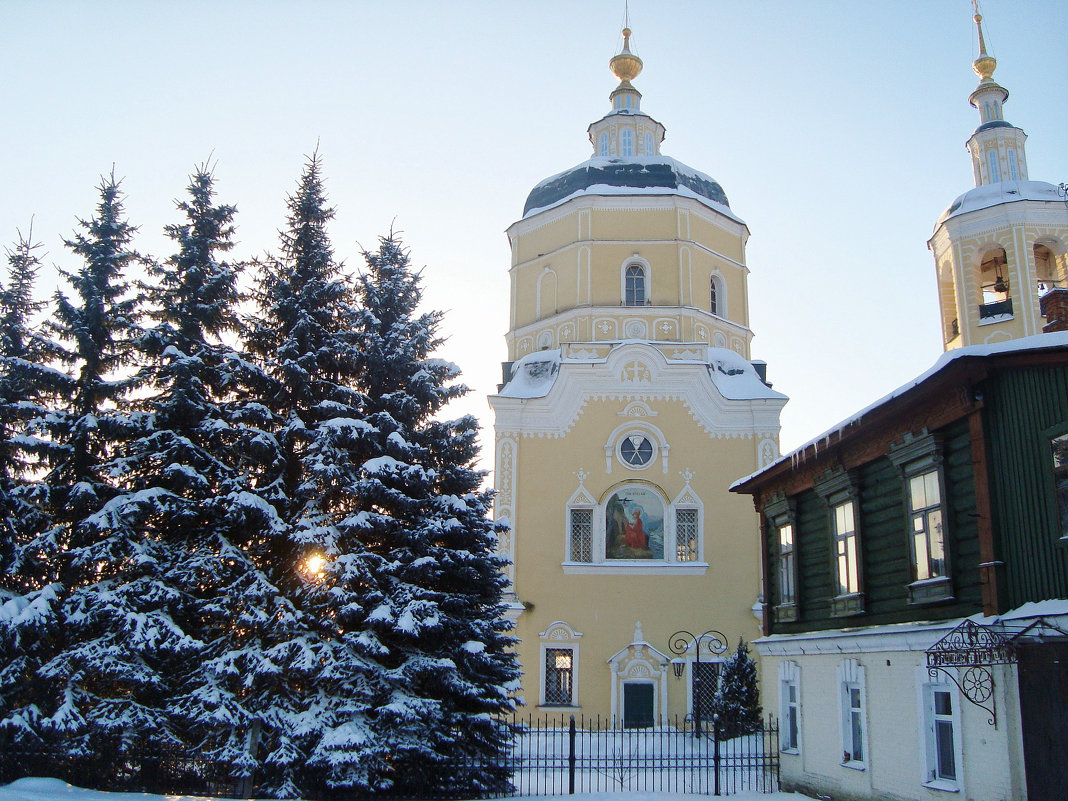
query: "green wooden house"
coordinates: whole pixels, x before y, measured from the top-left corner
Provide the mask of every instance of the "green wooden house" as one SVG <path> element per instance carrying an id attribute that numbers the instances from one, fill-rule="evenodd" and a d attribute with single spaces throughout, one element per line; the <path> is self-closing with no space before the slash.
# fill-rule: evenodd
<path id="1" fill-rule="evenodd" d="M 765 708 L 778 708 L 783 719 L 782 770 L 785 786 L 840 798 L 937 798 L 953 792 L 968 798 L 1061 798 L 1068 781 L 1068 435 L 1068 333 L 1050 333 L 999 344 L 964 348 L 946 353 L 930 371 L 731 489 L 751 495 L 761 517 L 765 636 L 756 642 L 762 663 Z"/>

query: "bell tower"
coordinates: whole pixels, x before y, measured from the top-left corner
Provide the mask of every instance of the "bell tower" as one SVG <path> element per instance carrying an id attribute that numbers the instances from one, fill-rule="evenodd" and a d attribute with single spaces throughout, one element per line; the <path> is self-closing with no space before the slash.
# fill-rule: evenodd
<path id="1" fill-rule="evenodd" d="M 572 708 L 634 721 L 693 710 L 692 684 L 671 678 L 666 650 L 671 632 L 686 626 L 708 628 L 710 615 L 731 640 L 758 637 L 759 531 L 753 509 L 727 490 L 732 482 L 778 457 L 779 412 L 787 400 L 766 382 L 763 363 L 751 362 L 745 246 L 750 230 L 731 208 L 723 188 L 709 176 L 661 153 L 666 128 L 642 109 L 642 96 L 633 83 L 644 68 L 626 26 L 620 50 L 608 63 L 618 83 L 609 95 L 610 110 L 587 128 L 593 153 L 586 161 L 537 183 L 525 201 L 522 217 L 506 230 L 511 248 L 508 353 L 498 394 L 489 399 L 495 415 L 495 516 L 511 528 L 499 541 L 507 567 L 527 706 Z"/>
<path id="2" fill-rule="evenodd" d="M 975 188 L 958 197 L 940 217 L 928 245 L 936 263 L 944 349 L 996 342 L 1040 333 L 1051 324 L 1050 309 L 1057 308 L 1061 295 L 1068 293 L 1068 211 L 1062 191 L 1052 184 L 1029 180 L 1024 131 L 1004 119 L 1003 107 L 1010 93 L 992 78 L 998 61 L 988 52 L 977 2 L 973 2 L 979 53 L 972 66 L 980 82 L 968 99 L 979 113 L 979 124 L 967 142 L 973 169 Z"/>

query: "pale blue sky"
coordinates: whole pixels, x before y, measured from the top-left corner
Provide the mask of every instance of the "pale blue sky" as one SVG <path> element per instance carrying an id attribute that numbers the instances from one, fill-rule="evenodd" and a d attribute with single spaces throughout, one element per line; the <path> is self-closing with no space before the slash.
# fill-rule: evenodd
<path id="1" fill-rule="evenodd" d="M 403 232 L 416 264 L 424 265 L 427 304 L 447 311 L 445 356 L 457 362 L 474 391 L 462 408 L 493 424 L 484 396 L 495 389 L 506 350 L 509 251 L 504 231 L 518 216 L 533 184 L 589 157 L 586 125 L 605 114 L 615 81 L 606 64 L 621 42 L 622 0 L 519 2 L 78 2 L 3 0 L 0 5 L 0 243 L 9 245 L 34 216 L 34 237 L 46 244 L 48 264 L 77 265 L 60 240 L 93 211 L 99 177 L 116 165 L 141 249 L 163 257 L 172 251 L 162 234 L 193 165 L 213 156 L 220 200 L 238 204 L 238 258 L 275 248 L 287 195 L 317 140 L 337 218 L 331 232 L 336 250 L 354 270 L 360 263 L 357 242 L 369 247 L 393 224 Z M 752 233 L 747 252 L 754 357 L 769 362 L 769 379 L 792 398 L 783 415 L 783 450 L 798 445 L 926 369 L 941 352 L 933 262 L 926 243 L 938 214 L 974 183 L 964 143 L 979 120 L 966 98 L 978 81 L 970 68 L 977 51 L 969 0 L 721 0 L 631 0 L 632 48 L 644 59 L 643 108 L 668 128 L 663 151 L 718 180 Z M 987 0 L 982 4 L 988 45 L 1000 63 L 994 77 L 1011 92 L 1004 116 L 1027 132 L 1030 178 L 1068 182 L 1068 3 L 1063 0 Z M 42 278 L 42 292 L 50 292 L 56 279 L 51 267 Z"/>

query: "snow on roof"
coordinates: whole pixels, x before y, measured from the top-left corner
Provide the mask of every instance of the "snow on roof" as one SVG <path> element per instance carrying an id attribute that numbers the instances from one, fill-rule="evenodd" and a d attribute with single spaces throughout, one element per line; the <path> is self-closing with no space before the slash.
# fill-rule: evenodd
<path id="1" fill-rule="evenodd" d="M 552 387 L 559 372 L 562 353 L 558 350 L 545 350 L 526 355 L 513 364 L 510 378 L 499 394 L 504 397 L 521 398 L 533 398 L 544 397 Z"/>
<path id="2" fill-rule="evenodd" d="M 688 362 L 707 366 L 713 384 L 724 398 L 729 400 L 782 399 L 786 397 L 765 384 L 751 363 L 731 349 L 701 346 L 706 358 Z M 563 364 L 578 363 L 589 364 L 591 359 L 571 359 L 563 357 L 559 349 L 534 352 L 523 357 L 513 364 L 509 380 L 498 394 L 503 397 L 527 399 L 545 397 L 552 388 Z M 645 341 L 641 340 L 622 340 L 618 345 Z"/>
<path id="3" fill-rule="evenodd" d="M 692 198 L 739 223 L 745 223 L 730 210 L 728 200 L 721 186 L 711 177 L 672 158 L 664 156 L 630 157 L 625 158 L 597 156 L 539 182 L 530 193 L 525 205 L 523 218 L 529 217 L 583 195 L 619 196 L 642 195 L 674 195 Z"/>
<path id="4" fill-rule="evenodd" d="M 794 460 L 808 448 L 813 447 L 818 451 L 820 445 L 825 443 L 830 446 L 829 437 L 837 432 L 840 436 L 848 426 L 858 422 L 866 415 L 919 385 L 960 359 L 992 356 L 1011 353 L 1043 350 L 1068 346 L 1068 331 L 1041 334 L 997 343 L 962 347 L 943 353 L 932 367 L 911 381 L 901 386 L 849 417 L 766 466 L 733 482 L 729 488 L 733 490 L 759 475 L 788 460 Z"/>
<path id="5" fill-rule="evenodd" d="M 977 187 L 957 197 L 954 201 L 939 218 L 935 227 L 935 231 L 948 219 L 966 213 L 1006 203 L 1026 200 L 1063 202 L 1064 197 L 1057 186 L 1042 181 L 1003 181 Z"/>

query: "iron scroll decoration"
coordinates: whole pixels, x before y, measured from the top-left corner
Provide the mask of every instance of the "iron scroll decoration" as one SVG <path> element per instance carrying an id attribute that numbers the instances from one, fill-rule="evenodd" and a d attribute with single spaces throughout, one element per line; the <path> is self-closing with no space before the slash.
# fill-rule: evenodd
<path id="1" fill-rule="evenodd" d="M 949 677 L 968 701 L 989 713 L 988 724 L 997 727 L 996 707 L 993 694 L 994 682 L 993 675 L 989 668 L 994 665 L 1011 664 L 1017 661 L 1012 642 L 997 632 L 970 620 L 965 620 L 926 651 L 928 673 L 931 678 L 936 678 L 939 672 Z M 959 676 L 951 668 L 964 669 Z"/>
<path id="2" fill-rule="evenodd" d="M 715 630 L 709 630 L 697 636 L 686 630 L 679 630 L 669 637 L 669 648 L 671 652 L 679 656 L 683 656 L 690 651 L 691 645 L 695 648 L 697 660 L 699 662 L 703 645 L 705 654 L 718 655 L 723 653 L 730 647 L 724 634 Z"/>

